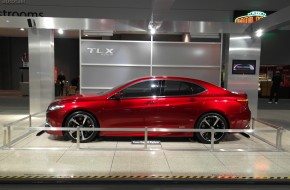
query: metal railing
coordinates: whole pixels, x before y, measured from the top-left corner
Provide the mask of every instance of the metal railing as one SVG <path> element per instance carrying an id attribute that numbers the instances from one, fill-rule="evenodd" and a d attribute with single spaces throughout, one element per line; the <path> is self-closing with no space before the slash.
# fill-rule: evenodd
<path id="1" fill-rule="evenodd" d="M 148 136 L 150 132 L 192 132 L 192 133 L 197 132 L 207 132 L 211 133 L 210 151 L 214 151 L 214 134 L 219 132 L 230 133 L 246 133 L 256 135 L 256 133 L 276 133 L 276 144 L 267 143 L 274 147 L 279 151 L 283 150 L 282 149 L 282 135 L 284 131 L 282 127 L 273 130 L 251 129 L 213 129 L 215 128 L 209 129 L 183 129 L 161 128 L 150 128 L 146 127 L 142 128 L 89 128 L 82 128 L 78 126 L 77 128 L 67 127 L 31 127 L 31 122 L 28 128 L 18 127 L 12 129 L 15 130 L 22 130 L 27 129 L 30 131 L 40 131 L 44 130 L 49 131 L 77 131 L 77 138 L 76 142 L 77 146 L 77 149 L 81 149 L 80 142 L 80 133 L 83 131 L 106 131 L 110 132 L 114 131 L 131 132 L 144 132 L 144 149 L 148 149 Z M 11 148 L 12 143 L 11 142 L 11 132 L 12 124 L 18 123 L 16 121 L 5 125 L 3 128 L 4 132 L 4 136 L 3 141 L 4 148 Z M 25 118 L 31 118 L 34 114 L 32 115 Z M 18 122 L 23 121 L 23 117 L 20 121 L 19 119 Z"/>
<path id="2" fill-rule="evenodd" d="M 45 112 L 43 111 L 39 112 L 33 114 L 30 114 L 27 116 L 12 122 L 5 124 L 4 123 L 4 127 L 11 126 L 16 124 L 22 121 L 29 119 L 29 127 L 32 127 L 32 117 L 35 116 L 39 115 Z"/>
<path id="3" fill-rule="evenodd" d="M 3 144 L 5 147 L 6 136 L 8 137 L 7 141 L 11 143 L 11 126 L 21 122 L 22 121 L 24 121 L 28 119 L 29 127 L 30 128 L 32 128 L 32 117 L 45 113 L 45 111 L 40 111 L 42 112 L 33 113 L 35 114 L 30 114 L 27 116 L 17 120 L 3 125 L 3 133 L 4 135 L 3 140 Z M 23 134 L 19 139 L 21 139 L 26 136 L 30 134 L 29 131 L 27 134 Z M 9 130 L 6 130 L 7 129 Z"/>
<path id="4" fill-rule="evenodd" d="M 255 129 L 255 123 L 258 122 L 263 124 L 269 127 L 276 129 L 276 141 L 275 145 L 266 139 L 253 133 L 253 136 L 264 142 L 273 146 L 279 147 L 279 149 L 282 149 L 282 133 L 286 130 L 283 127 L 274 125 L 270 123 L 254 118 L 252 118 L 252 125 L 251 127 L 254 131 Z"/>

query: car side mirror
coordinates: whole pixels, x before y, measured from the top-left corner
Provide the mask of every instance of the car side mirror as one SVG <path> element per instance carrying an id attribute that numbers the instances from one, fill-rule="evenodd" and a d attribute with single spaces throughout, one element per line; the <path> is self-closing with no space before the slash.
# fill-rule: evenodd
<path id="1" fill-rule="evenodd" d="M 115 93 L 112 97 L 112 99 L 119 100 L 122 98 L 122 93 L 120 92 Z"/>

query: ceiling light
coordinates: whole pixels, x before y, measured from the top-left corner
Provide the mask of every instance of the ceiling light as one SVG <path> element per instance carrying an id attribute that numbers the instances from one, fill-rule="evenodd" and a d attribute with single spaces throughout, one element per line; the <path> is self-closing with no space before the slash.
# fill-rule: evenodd
<path id="1" fill-rule="evenodd" d="M 5 21 L 8 23 L 11 21 L 7 20 Z"/>
<path id="2" fill-rule="evenodd" d="M 155 28 L 151 28 L 150 30 L 150 34 L 153 35 L 156 33 L 156 29 Z"/>
<path id="3" fill-rule="evenodd" d="M 160 27 L 162 23 L 161 21 L 150 21 L 148 25 L 148 29 L 150 30 L 150 34 L 152 35 L 155 34 L 157 29 L 160 28 Z"/>
<path id="4" fill-rule="evenodd" d="M 240 36 L 238 37 L 230 37 L 230 40 L 236 40 L 247 39 L 251 39 L 251 36 Z"/>
<path id="5" fill-rule="evenodd" d="M 261 37 L 263 35 L 263 31 L 264 30 L 260 29 L 256 31 L 256 37 Z"/>
<path id="6" fill-rule="evenodd" d="M 62 35 L 64 32 L 62 29 L 58 29 L 58 33 Z"/>
<path id="7" fill-rule="evenodd" d="M 113 31 L 108 31 L 102 30 L 104 31 L 100 30 L 101 31 L 95 30 L 85 30 L 84 32 L 83 30 L 83 35 L 86 36 L 93 36 L 91 37 L 98 36 L 113 36 Z"/>
<path id="8" fill-rule="evenodd" d="M 20 28 L 21 32 L 22 31 L 26 30 L 24 28 Z"/>
<path id="9" fill-rule="evenodd" d="M 191 38 L 198 38 L 213 39 L 219 39 L 220 37 L 220 35 L 218 34 L 191 34 L 191 36 L 190 34 Z"/>

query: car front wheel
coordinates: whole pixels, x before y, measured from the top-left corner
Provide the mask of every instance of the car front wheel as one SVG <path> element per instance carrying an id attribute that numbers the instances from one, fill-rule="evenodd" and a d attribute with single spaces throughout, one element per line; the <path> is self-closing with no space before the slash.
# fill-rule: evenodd
<path id="1" fill-rule="evenodd" d="M 213 129 L 211 128 L 218 129 L 228 129 L 228 125 L 227 122 L 224 117 L 217 113 L 208 113 L 203 115 L 199 118 L 195 127 L 197 129 Z M 212 143 L 211 142 L 211 132 L 197 132 L 195 133 L 197 140 L 198 140 L 203 143 L 208 144 Z M 214 135 L 214 143 L 218 143 L 225 137 L 226 133 L 222 132 L 215 132 Z"/>
<path id="2" fill-rule="evenodd" d="M 79 126 L 81 128 L 95 128 L 99 127 L 97 122 L 95 118 L 89 113 L 82 111 L 77 111 L 79 112 L 75 112 L 68 116 L 65 123 L 65 127 L 76 128 Z M 92 141 L 96 136 L 98 133 L 98 131 L 80 131 L 80 142 L 84 143 Z M 65 135 L 74 142 L 77 141 L 77 131 L 75 130 L 71 130 L 73 131 L 65 131 Z"/>

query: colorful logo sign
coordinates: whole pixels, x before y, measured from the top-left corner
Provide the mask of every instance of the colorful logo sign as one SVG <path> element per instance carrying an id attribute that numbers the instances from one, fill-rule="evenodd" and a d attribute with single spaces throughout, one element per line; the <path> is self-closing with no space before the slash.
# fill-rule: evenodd
<path id="1" fill-rule="evenodd" d="M 259 11 L 253 11 L 249 12 L 247 15 L 236 17 L 238 18 L 235 18 L 234 22 L 237 23 L 252 23 L 257 21 L 265 17 L 267 17 L 267 14 L 265 12 Z"/>

